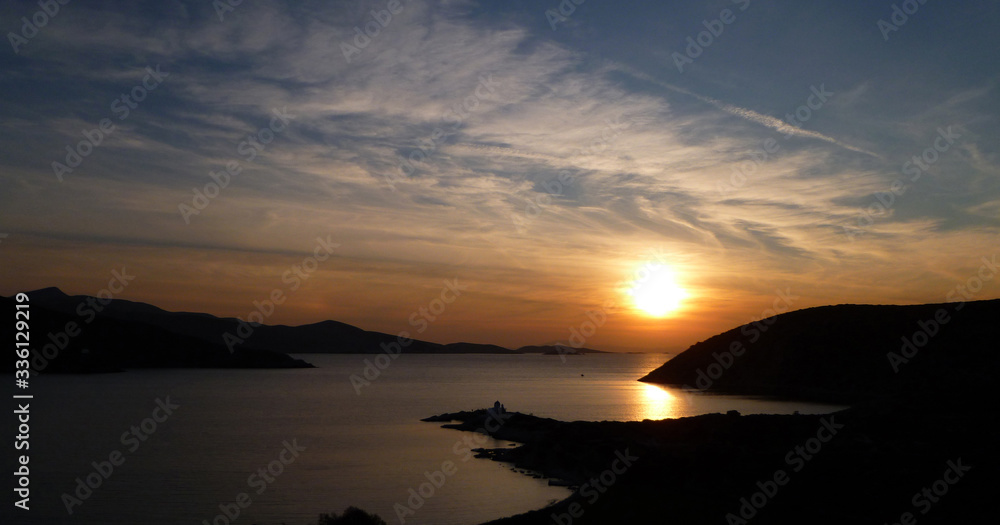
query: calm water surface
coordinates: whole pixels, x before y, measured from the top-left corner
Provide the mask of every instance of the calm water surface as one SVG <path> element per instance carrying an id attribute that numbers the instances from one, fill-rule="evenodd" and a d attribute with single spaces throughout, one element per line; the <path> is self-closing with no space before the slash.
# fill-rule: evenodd
<path id="1" fill-rule="evenodd" d="M 305 370 L 143 370 L 96 376 L 44 376 L 33 379 L 32 426 L 32 523 L 131 524 L 212 524 L 222 505 L 232 505 L 240 493 L 248 493 L 251 502 L 231 524 L 311 524 L 321 512 L 339 512 L 351 504 L 379 514 L 390 524 L 400 523 L 393 509 L 396 502 L 406 506 L 410 487 L 415 489 L 448 460 L 458 469 L 405 523 L 470 525 L 542 507 L 569 494 L 567 490 L 511 471 L 508 466 L 480 459 L 463 460 L 462 433 L 418 420 L 438 413 L 487 407 L 499 399 L 509 410 L 566 420 L 633 420 L 672 418 L 736 409 L 744 413 L 826 413 L 842 407 L 723 396 L 694 395 L 635 381 L 665 361 L 664 355 L 601 355 L 573 356 L 505 355 L 403 355 L 358 395 L 348 377 L 362 372 L 368 355 L 301 355 L 321 368 Z M 125 461 L 69 516 L 60 496 L 75 491 L 76 480 L 94 472 L 93 462 L 105 462 L 113 451 L 121 451 Z M 180 407 L 141 441 L 121 436 L 153 413 L 157 399 L 168 399 Z M 270 464 L 275 472 L 285 442 L 305 447 L 274 475 L 249 477 Z M 491 441 L 486 446 L 506 446 L 510 443 Z"/>

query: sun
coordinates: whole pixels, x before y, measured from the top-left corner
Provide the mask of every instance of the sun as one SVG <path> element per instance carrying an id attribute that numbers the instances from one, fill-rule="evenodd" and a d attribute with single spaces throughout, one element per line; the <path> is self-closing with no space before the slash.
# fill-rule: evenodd
<path id="1" fill-rule="evenodd" d="M 688 295 L 686 291 L 677 284 L 674 272 L 668 266 L 653 262 L 647 262 L 639 267 L 636 271 L 628 293 L 631 297 L 634 307 L 648 316 L 660 318 L 665 317 L 678 309 Z"/>

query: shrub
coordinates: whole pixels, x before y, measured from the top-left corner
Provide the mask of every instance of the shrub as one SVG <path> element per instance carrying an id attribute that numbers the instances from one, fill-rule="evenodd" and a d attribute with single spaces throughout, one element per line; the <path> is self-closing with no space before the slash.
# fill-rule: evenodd
<path id="1" fill-rule="evenodd" d="M 388 525 L 376 514 L 370 514 L 356 507 L 350 506 L 339 517 L 336 513 L 330 514 L 320 514 L 318 524 L 316 525 Z"/>

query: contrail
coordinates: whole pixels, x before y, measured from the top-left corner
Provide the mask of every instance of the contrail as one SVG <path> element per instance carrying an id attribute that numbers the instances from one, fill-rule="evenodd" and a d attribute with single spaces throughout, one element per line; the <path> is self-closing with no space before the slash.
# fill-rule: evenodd
<path id="1" fill-rule="evenodd" d="M 878 158 L 882 158 L 877 154 L 842 142 L 836 139 L 817 132 L 803 129 L 792 125 L 780 119 L 751 110 L 730 104 L 705 96 L 690 91 L 658 80 L 647 74 L 625 65 L 617 64 L 609 64 L 609 68 L 638 78 L 675 92 L 690 96 L 715 107 L 725 112 L 738 117 L 764 126 L 787 135 L 818 139 L 852 151 L 869 155 Z"/>
<path id="2" fill-rule="evenodd" d="M 506 146 L 487 145 L 474 143 L 456 143 L 455 148 L 467 149 L 486 154 L 487 157 L 494 158 L 506 157 L 511 158 L 534 159 L 546 161 L 557 164 L 565 162 L 565 158 L 555 155 L 533 152 Z"/>

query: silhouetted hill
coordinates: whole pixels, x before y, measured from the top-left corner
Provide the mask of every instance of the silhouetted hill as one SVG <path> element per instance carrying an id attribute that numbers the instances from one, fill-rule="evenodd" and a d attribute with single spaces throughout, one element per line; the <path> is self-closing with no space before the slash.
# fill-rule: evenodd
<path id="1" fill-rule="evenodd" d="M 578 348 L 562 345 L 531 345 L 519 347 L 516 351 L 519 353 L 537 353 L 547 355 L 583 355 L 589 353 L 609 353 L 603 351 L 582 347 Z"/>
<path id="2" fill-rule="evenodd" d="M 149 304 L 120 299 L 104 300 L 88 296 L 68 296 L 56 287 L 28 292 L 32 314 L 32 330 L 36 338 L 65 331 L 66 324 L 71 322 L 84 329 L 79 336 L 70 337 L 68 346 L 47 368 L 51 371 L 102 371 L 133 367 L 161 366 L 166 367 L 267 367 L 312 366 L 300 360 L 291 359 L 287 353 L 378 353 L 399 343 L 396 335 L 367 331 L 344 323 L 329 321 L 294 327 L 281 325 L 252 325 L 234 318 L 220 318 L 204 313 L 170 312 Z M 408 353 L 517 353 L 501 346 L 460 342 L 445 345 L 413 339 L 403 350 Z M 4 308 L 13 308 L 13 298 L 3 298 Z"/>
<path id="3" fill-rule="evenodd" d="M 997 341 L 1000 300 L 906 306 L 842 305 L 811 308 L 782 314 L 770 319 L 735 328 L 692 346 L 639 380 L 648 382 L 689 386 L 706 392 L 780 396 L 848 403 L 878 395 L 896 394 L 908 389 L 917 389 L 948 376 L 981 380 L 996 371 Z M 890 361 L 890 352 L 898 357 Z"/>
<path id="4" fill-rule="evenodd" d="M 301 368 L 313 365 L 279 352 L 252 348 L 236 348 L 232 353 L 220 342 L 214 343 L 175 333 L 154 325 L 86 313 L 83 316 L 44 306 L 47 301 L 61 300 L 51 288 L 39 294 L 29 293 L 29 321 L 32 353 L 29 361 L 36 372 L 61 373 L 114 372 L 129 368 L 146 368 L 153 367 L 176 368 L 206 367 L 221 368 Z M 0 310 L 9 313 L 12 320 L 16 302 L 13 298 L 0 297 Z M 8 340 L 13 340 L 15 327 L 12 322 L 0 324 L 0 334 Z M 13 360 L 4 360 L 4 369 L 9 370 L 13 365 Z"/>
<path id="5" fill-rule="evenodd" d="M 442 345 L 439 353 L 484 353 L 507 354 L 515 354 L 520 352 L 502 347 L 497 345 L 461 342 Z"/>

